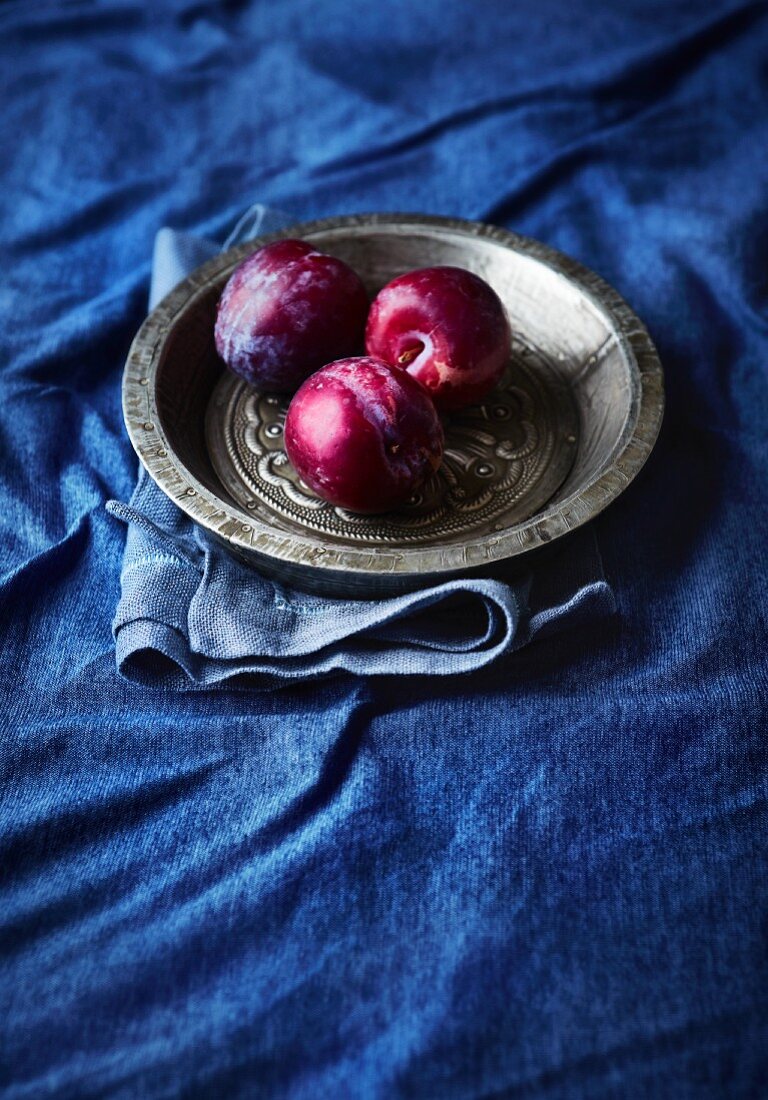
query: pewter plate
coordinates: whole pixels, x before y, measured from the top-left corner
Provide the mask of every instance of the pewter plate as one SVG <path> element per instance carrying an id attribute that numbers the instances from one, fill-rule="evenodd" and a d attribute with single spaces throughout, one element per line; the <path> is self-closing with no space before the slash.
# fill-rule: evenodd
<path id="1" fill-rule="evenodd" d="M 366 596 L 391 593 L 477 571 L 492 572 L 494 564 L 523 556 L 588 521 L 626 487 L 644 462 L 656 438 L 663 410 L 663 372 L 646 330 L 624 302 L 598 276 L 539 243 L 481 224 L 411 215 L 369 215 L 301 224 L 233 249 L 195 271 L 152 312 L 134 341 L 124 375 L 124 411 L 130 437 L 148 472 L 178 505 L 236 554 L 270 574 L 304 588 L 332 595 Z M 281 448 L 286 399 L 259 393 L 224 369 L 213 346 L 213 324 L 218 296 L 235 265 L 263 242 L 283 236 L 301 236 L 353 265 L 372 294 L 394 276 L 415 267 L 444 263 L 467 267 L 490 282 L 505 303 L 515 333 L 510 364 L 501 384 L 482 404 L 452 415 L 446 423 L 446 455 L 441 469 L 401 511 L 380 516 L 360 516 L 322 502 L 298 479 Z"/>

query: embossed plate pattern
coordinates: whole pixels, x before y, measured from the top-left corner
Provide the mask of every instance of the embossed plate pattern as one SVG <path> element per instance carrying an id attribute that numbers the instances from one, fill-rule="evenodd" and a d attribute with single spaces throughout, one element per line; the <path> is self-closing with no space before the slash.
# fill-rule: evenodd
<path id="1" fill-rule="evenodd" d="M 206 418 L 206 441 L 215 470 L 236 501 L 277 528 L 287 531 L 310 531 L 337 541 L 371 545 L 429 545 L 441 541 L 461 541 L 488 531 L 499 531 L 535 513 L 559 488 L 573 463 L 578 437 L 578 412 L 567 382 L 545 356 L 516 337 L 511 365 L 502 381 L 484 403 L 446 418 L 446 448 L 442 466 L 400 511 L 374 516 L 352 513 L 322 501 L 300 481 L 283 450 L 283 428 L 288 399 L 260 393 L 229 372 L 224 372 L 211 397 Z"/>

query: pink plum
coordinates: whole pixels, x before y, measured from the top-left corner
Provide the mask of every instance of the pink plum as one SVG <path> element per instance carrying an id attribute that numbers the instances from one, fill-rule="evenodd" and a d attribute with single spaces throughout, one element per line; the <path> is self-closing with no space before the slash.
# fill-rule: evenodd
<path id="1" fill-rule="evenodd" d="M 327 362 L 361 349 L 369 297 L 356 273 L 342 261 L 317 250 L 313 245 L 302 240 L 284 239 L 263 246 L 241 263 L 228 280 L 219 304 L 215 330 L 216 349 L 229 368 L 262 391 L 293 392 L 304 379 Z"/>
<path id="2" fill-rule="evenodd" d="M 509 323 L 501 300 L 485 281 L 467 270 L 449 266 L 437 266 L 413 271 L 395 278 L 380 291 L 371 306 L 366 329 L 366 352 L 407 372 L 424 385 L 439 408 L 449 410 L 478 401 L 498 383 L 510 358 L 511 335 Z"/>
<path id="3" fill-rule="evenodd" d="M 411 494 L 440 463 L 443 451 L 443 429 L 432 401 L 422 386 L 405 372 L 373 357 L 358 357 L 332 362 L 306 380 L 292 399 L 286 416 L 284 437 L 287 455 L 303 481 L 318 495 L 333 504 L 355 512 L 374 513 L 390 510 L 405 502 Z"/>

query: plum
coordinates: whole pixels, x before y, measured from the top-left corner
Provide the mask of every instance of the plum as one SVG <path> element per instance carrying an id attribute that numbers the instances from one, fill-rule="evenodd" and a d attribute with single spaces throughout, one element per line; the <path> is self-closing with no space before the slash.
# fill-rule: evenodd
<path id="1" fill-rule="evenodd" d="M 287 455 L 300 477 L 317 495 L 340 507 L 356 512 L 371 513 L 388 511 L 405 502 L 411 494 L 441 462 L 444 441 L 441 422 L 428 393 L 409 374 L 373 357 L 354 357 L 330 363 L 306 380 L 292 399 L 287 412 L 284 437 Z"/>
<path id="2" fill-rule="evenodd" d="M 425 386 L 440 409 L 450 410 L 478 401 L 498 383 L 510 358 L 511 332 L 503 304 L 492 288 L 482 279 L 465 269 L 449 266 L 437 266 L 411 271 L 392 280 L 376 296 L 371 307 L 366 328 L 366 352 L 408 372 Z"/>
<path id="3" fill-rule="evenodd" d="M 263 246 L 241 263 L 231 275 L 221 296 L 215 328 L 216 351 L 231 370 L 262 391 L 292 393 L 305 378 L 327 362 L 361 351 L 369 298 L 357 274 L 341 260 L 318 251 L 312 244 L 296 239 L 282 239 Z"/>

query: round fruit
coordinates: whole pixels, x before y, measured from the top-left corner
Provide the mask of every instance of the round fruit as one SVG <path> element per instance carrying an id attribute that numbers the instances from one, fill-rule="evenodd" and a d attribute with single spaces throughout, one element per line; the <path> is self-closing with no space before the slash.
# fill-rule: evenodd
<path id="1" fill-rule="evenodd" d="M 340 260 L 322 253 L 304 240 L 283 239 L 261 247 L 236 268 L 226 285 L 219 304 L 215 330 L 216 349 L 229 368 L 262 391 L 293 392 L 306 377 L 329 361 L 355 352 L 361 347 L 368 305 L 367 293 L 355 272 Z"/>
<path id="2" fill-rule="evenodd" d="M 405 502 L 426 477 L 439 466 L 443 451 L 443 430 L 432 401 L 420 384 L 406 373 L 374 358 L 357 356 L 331 363 L 307 379 L 290 402 L 285 423 L 285 443 L 288 456 L 301 478 L 318 496 L 350 511 L 374 513 L 390 510 Z"/>
<path id="3" fill-rule="evenodd" d="M 511 340 L 510 326 L 501 300 L 486 282 L 467 270 L 449 266 L 438 266 L 412 271 L 394 279 L 381 290 L 371 306 L 366 329 L 366 352 L 406 371 L 422 383 L 440 408 L 453 409 L 478 401 L 498 383 L 509 360 Z"/>

